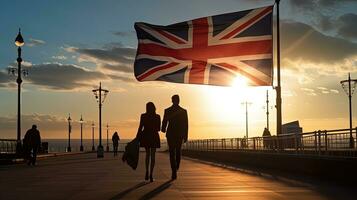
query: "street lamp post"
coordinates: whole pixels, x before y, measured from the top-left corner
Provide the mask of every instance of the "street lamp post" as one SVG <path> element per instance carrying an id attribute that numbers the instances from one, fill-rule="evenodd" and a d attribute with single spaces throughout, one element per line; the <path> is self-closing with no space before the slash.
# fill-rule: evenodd
<path id="1" fill-rule="evenodd" d="M 106 97 L 109 91 L 101 87 L 101 81 L 98 89 L 96 89 L 92 90 L 99 105 L 99 144 L 97 148 L 97 157 L 100 158 L 104 157 L 104 150 L 102 144 L 102 126 L 101 114 L 102 104 L 103 104 Z"/>
<path id="2" fill-rule="evenodd" d="M 95 129 L 94 120 L 92 123 L 92 151 L 95 151 L 94 140 L 94 127 Z"/>
<path id="3" fill-rule="evenodd" d="M 350 139 L 349 144 L 350 142 L 350 148 L 354 148 L 354 142 L 352 134 L 352 96 L 357 85 L 357 79 L 351 79 L 350 74 L 349 72 L 348 76 L 348 78 L 349 79 L 340 81 L 342 87 L 348 96 L 349 100 L 349 116 L 350 134 Z M 357 138 L 357 133 L 356 136 Z"/>
<path id="4" fill-rule="evenodd" d="M 68 143 L 67 152 L 71 152 L 70 138 L 71 132 L 71 122 L 72 120 L 69 113 L 69 116 L 67 120 L 68 122 Z"/>
<path id="5" fill-rule="evenodd" d="M 80 124 L 81 137 L 81 141 L 79 142 L 81 142 L 80 149 L 81 152 L 84 151 L 83 144 L 83 134 L 82 133 L 83 129 L 83 125 L 84 121 L 83 122 L 82 114 L 79 122 Z"/>
<path id="6" fill-rule="evenodd" d="M 266 117 L 267 125 L 266 126 L 268 131 L 269 129 L 269 92 L 267 89 L 266 98 Z"/>
<path id="7" fill-rule="evenodd" d="M 106 151 L 109 152 L 109 136 L 108 138 L 109 127 L 108 122 L 106 128 L 107 126 L 107 142 Z"/>
<path id="8" fill-rule="evenodd" d="M 19 154 L 21 153 L 22 146 L 21 141 L 21 91 L 22 75 L 26 76 L 27 74 L 28 76 L 28 72 L 26 69 L 22 69 L 21 66 L 22 61 L 21 54 L 22 49 L 21 48 L 24 44 L 24 40 L 21 34 L 21 31 L 20 28 L 17 36 L 15 40 L 15 45 L 19 48 L 17 49 L 18 53 L 17 64 L 18 64 L 17 68 L 13 67 L 11 67 L 7 70 L 9 70 L 9 74 L 17 75 L 17 80 L 16 80 L 18 87 L 18 105 L 17 128 L 17 138 L 16 153 Z"/>
<path id="9" fill-rule="evenodd" d="M 246 137 L 248 140 L 248 105 L 249 105 L 253 104 L 247 101 L 244 102 L 242 102 L 242 105 L 245 105 L 245 108 L 246 112 L 245 110 L 246 116 Z"/>

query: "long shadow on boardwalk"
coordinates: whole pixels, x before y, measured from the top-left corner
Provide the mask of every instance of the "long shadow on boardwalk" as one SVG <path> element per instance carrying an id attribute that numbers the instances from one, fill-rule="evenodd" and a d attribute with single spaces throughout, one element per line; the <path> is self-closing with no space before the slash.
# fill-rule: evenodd
<path id="1" fill-rule="evenodd" d="M 123 191 L 111 198 L 111 200 L 117 200 L 121 199 L 126 195 L 131 192 L 139 188 L 144 186 L 150 182 L 143 182 L 145 181 L 138 183 L 140 184 L 134 185 L 134 186 Z"/>
<path id="2" fill-rule="evenodd" d="M 174 180 L 170 180 L 168 181 L 167 181 L 162 184 L 153 190 L 149 192 L 140 198 L 139 200 L 145 200 L 150 199 L 154 197 L 162 192 L 168 188 L 172 185 L 172 181 Z"/>

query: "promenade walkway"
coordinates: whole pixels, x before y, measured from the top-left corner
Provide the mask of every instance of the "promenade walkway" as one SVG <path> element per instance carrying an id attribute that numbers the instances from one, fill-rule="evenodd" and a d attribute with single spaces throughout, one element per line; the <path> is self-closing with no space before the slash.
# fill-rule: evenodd
<path id="1" fill-rule="evenodd" d="M 34 167 L 28 166 L 24 164 L 0 166 L 0 199 L 62 199 L 87 199 L 162 199 L 172 200 L 177 199 L 241 199 L 245 200 L 252 199 L 315 199 L 357 199 L 350 190 L 339 186 L 317 183 L 304 183 L 273 177 L 257 175 L 238 170 L 233 170 L 188 159 L 183 159 L 177 180 L 170 181 L 171 173 L 167 154 L 157 153 L 157 164 L 155 170 L 155 181 L 151 183 L 143 181 L 144 175 L 144 161 L 142 153 L 138 169 L 134 171 L 120 160 L 121 156 L 113 158 L 112 154 L 106 154 L 104 159 L 97 159 L 95 154 L 89 153 L 87 154 L 71 155 L 48 158 L 39 161 L 39 165 Z"/>

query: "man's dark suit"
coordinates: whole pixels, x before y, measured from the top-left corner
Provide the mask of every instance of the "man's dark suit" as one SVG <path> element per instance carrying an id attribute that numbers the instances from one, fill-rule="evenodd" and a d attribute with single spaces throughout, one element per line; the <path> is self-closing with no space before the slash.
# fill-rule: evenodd
<path id="1" fill-rule="evenodd" d="M 169 148 L 170 156 L 170 162 L 173 173 L 176 173 L 177 169 L 179 168 L 181 156 L 181 149 L 182 143 L 187 141 L 188 137 L 188 120 L 187 111 L 178 105 L 173 105 L 165 110 L 162 125 L 162 132 L 166 132 L 166 135 Z"/>

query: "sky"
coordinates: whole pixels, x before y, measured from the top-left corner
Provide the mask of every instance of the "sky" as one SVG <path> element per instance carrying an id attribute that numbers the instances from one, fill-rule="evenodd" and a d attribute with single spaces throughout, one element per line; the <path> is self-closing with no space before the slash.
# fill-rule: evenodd
<path id="1" fill-rule="evenodd" d="M 43 138 L 64 138 L 68 137 L 67 118 L 69 114 L 73 120 L 72 138 L 80 138 L 79 119 L 82 114 L 84 121 L 84 138 L 91 138 L 91 122 L 96 124 L 95 134 L 98 138 L 98 105 L 91 90 L 98 87 L 100 80 L 104 88 L 110 91 L 104 103 L 102 117 L 104 126 L 108 123 L 110 133 L 118 131 L 121 137 L 129 139 L 135 137 L 141 113 L 145 113 L 145 104 L 150 101 L 155 103 L 158 114 L 163 115 L 164 109 L 171 105 L 171 96 L 178 93 L 181 98 L 181 106 L 188 110 L 189 120 L 189 135 L 190 139 L 201 138 L 222 138 L 243 137 L 245 133 L 245 108 L 241 103 L 247 101 L 252 102 L 248 109 L 249 136 L 261 136 L 266 123 L 266 90 L 269 94 L 270 130 L 275 135 L 276 122 L 275 93 L 272 87 L 227 87 L 179 84 L 160 82 L 137 82 L 133 73 L 133 63 L 136 53 L 137 41 L 133 25 L 136 21 L 162 25 L 167 25 L 196 18 L 272 5 L 274 0 L 182 0 L 178 1 L 150 0 L 143 1 L 129 0 L 89 0 L 35 1 L 5 0 L 1 2 L 0 13 L 0 138 L 16 138 L 17 94 L 16 77 L 8 74 L 7 67 L 16 65 L 17 50 L 14 41 L 20 26 L 25 43 L 22 49 L 23 65 L 29 72 L 22 86 L 22 135 L 33 124 L 37 124 Z M 298 120 L 304 131 L 349 128 L 348 99 L 340 84 L 340 80 L 345 80 L 350 71 L 352 78 L 357 79 L 357 3 L 353 0 L 281 0 L 280 6 L 281 40 L 281 62 L 283 123 Z M 357 127 L 357 95 L 352 98 L 353 105 L 353 124 Z"/>

